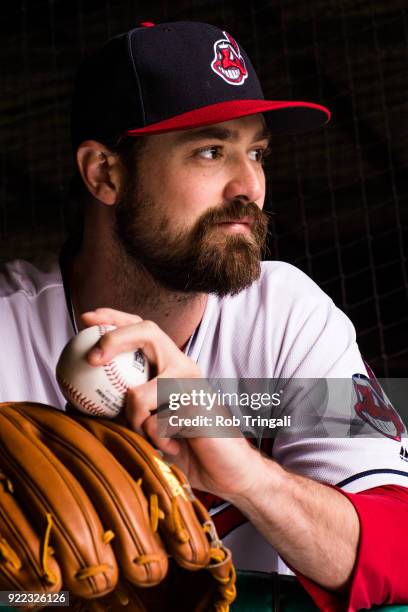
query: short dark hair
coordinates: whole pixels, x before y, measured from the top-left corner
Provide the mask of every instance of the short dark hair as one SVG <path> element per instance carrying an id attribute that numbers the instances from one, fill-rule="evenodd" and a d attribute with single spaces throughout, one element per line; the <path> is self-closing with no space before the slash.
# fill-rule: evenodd
<path id="1" fill-rule="evenodd" d="M 68 186 L 65 210 L 66 227 L 70 239 L 74 239 L 76 243 L 80 244 L 82 240 L 84 217 L 86 205 L 93 198 L 86 186 L 78 169 L 77 168 L 70 180 Z M 103 143 L 114 154 L 119 156 L 128 174 L 136 172 L 137 168 L 137 162 L 145 146 L 148 136 L 142 136 L 136 137 L 122 136 L 112 141 Z"/>

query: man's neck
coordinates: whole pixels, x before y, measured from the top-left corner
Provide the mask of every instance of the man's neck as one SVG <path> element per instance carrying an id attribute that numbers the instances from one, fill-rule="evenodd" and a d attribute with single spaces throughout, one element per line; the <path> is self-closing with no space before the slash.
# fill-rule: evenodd
<path id="1" fill-rule="evenodd" d="M 79 330 L 83 328 L 80 317 L 81 313 L 101 307 L 107 307 L 138 315 L 142 318 L 154 321 L 176 344 L 179 348 L 183 349 L 198 326 L 203 316 L 208 296 L 204 294 L 187 294 L 168 291 L 156 282 L 143 268 L 132 261 L 118 248 L 112 247 L 108 250 L 100 247 L 91 250 L 85 246 L 73 257 L 68 268 L 68 274 L 74 317 Z"/>

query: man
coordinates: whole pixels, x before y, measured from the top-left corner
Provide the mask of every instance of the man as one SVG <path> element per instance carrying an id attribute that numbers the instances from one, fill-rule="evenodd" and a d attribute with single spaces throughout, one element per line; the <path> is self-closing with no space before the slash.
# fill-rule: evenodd
<path id="1" fill-rule="evenodd" d="M 270 133 L 308 130 L 322 125 L 330 118 L 327 109 L 313 103 L 265 101 L 252 65 L 240 46 L 228 33 L 206 24 L 181 22 L 160 25 L 146 24 L 116 38 L 83 64 L 76 84 L 73 112 L 73 144 L 85 191 L 80 196 L 85 202 L 82 238 L 75 249 L 65 249 L 59 267 L 37 268 L 21 262 L 8 265 L 2 283 L 3 359 L 15 354 L 15 372 L 1 380 L 1 400 L 34 400 L 62 407 L 64 403 L 53 372 L 60 352 L 74 330 L 104 322 L 118 327 L 104 336 L 88 357 L 93 365 L 103 364 L 122 351 L 141 347 L 160 377 L 185 378 L 347 378 L 368 374 L 358 351 L 352 324 L 311 280 L 291 266 L 279 262 L 259 264 L 267 230 L 263 160 L 267 154 Z M 162 439 L 157 433 L 157 376 L 129 393 L 127 415 L 130 427 L 143 432 L 184 469 L 194 487 L 210 493 L 221 528 L 226 508 L 231 522 L 222 529 L 240 567 L 287 572 L 291 567 L 322 610 L 359 609 L 373 604 L 408 601 L 404 555 L 408 509 L 407 470 L 400 460 L 401 434 L 370 439 L 276 441 L 271 459 L 241 438 Z"/>

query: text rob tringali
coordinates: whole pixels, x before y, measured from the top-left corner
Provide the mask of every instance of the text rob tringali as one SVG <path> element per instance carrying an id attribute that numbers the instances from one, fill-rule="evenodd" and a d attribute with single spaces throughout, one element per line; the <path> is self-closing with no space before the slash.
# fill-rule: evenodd
<path id="1" fill-rule="evenodd" d="M 173 427 L 229 427 L 233 426 L 258 427 L 267 427 L 272 429 L 291 426 L 291 416 L 285 416 L 282 418 L 266 418 L 258 416 L 245 415 L 237 416 L 236 415 L 227 417 L 222 415 L 209 416 L 203 415 L 197 415 L 193 417 L 181 417 L 176 414 L 169 417 L 169 425 Z"/>

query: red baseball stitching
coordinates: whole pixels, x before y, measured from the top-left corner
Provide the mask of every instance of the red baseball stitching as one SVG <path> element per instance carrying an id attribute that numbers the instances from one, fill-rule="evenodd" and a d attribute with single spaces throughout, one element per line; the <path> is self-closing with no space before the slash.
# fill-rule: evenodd
<path id="1" fill-rule="evenodd" d="M 115 361 L 111 361 L 103 366 L 109 380 L 115 389 L 122 393 L 122 394 L 126 394 L 130 386 L 127 382 L 123 377 Z M 100 336 L 102 337 L 109 330 L 103 325 L 98 326 Z"/>
<path id="2" fill-rule="evenodd" d="M 112 361 L 104 365 L 104 369 L 110 381 L 115 388 L 123 394 L 127 392 L 130 387 L 121 375 L 116 362 Z"/>
<path id="3" fill-rule="evenodd" d="M 90 400 L 64 379 L 58 376 L 58 381 L 60 385 L 66 393 L 66 398 L 71 401 L 76 405 L 78 404 L 85 409 L 87 413 L 90 413 L 99 416 L 106 417 L 106 412 L 100 407 L 96 404 Z"/>

